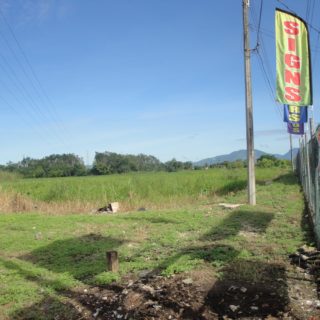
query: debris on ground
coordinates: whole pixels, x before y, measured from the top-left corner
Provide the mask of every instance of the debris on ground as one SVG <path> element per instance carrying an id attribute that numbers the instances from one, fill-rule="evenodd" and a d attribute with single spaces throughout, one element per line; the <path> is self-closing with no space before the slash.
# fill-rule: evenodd
<path id="1" fill-rule="evenodd" d="M 97 208 L 97 212 L 104 213 L 115 213 L 119 211 L 119 206 L 120 208 L 119 202 L 112 202 L 105 206 L 98 209 Z"/>
<path id="2" fill-rule="evenodd" d="M 158 273 L 147 270 L 143 270 L 140 275 L 132 275 L 118 283 L 104 286 L 89 288 L 86 292 L 82 291 L 75 299 L 81 309 L 86 311 L 81 314 L 82 318 L 87 320 L 122 319 L 148 320 L 155 319 L 195 319 L 204 320 L 227 319 L 300 319 L 304 320 L 315 319 L 320 319 L 320 304 L 316 297 L 314 282 L 304 281 L 291 277 L 293 270 L 283 270 L 282 278 L 277 274 L 275 280 L 271 274 L 270 281 L 253 283 L 227 279 L 216 279 L 213 273 L 205 274 L 203 270 L 194 271 L 169 277 L 165 277 Z M 268 272 L 274 269 L 267 267 L 261 272 Z"/>
<path id="3" fill-rule="evenodd" d="M 318 286 L 318 294 L 320 297 L 320 252 L 314 247 L 305 245 L 300 247 L 297 251 L 289 256 L 292 264 L 297 266 L 300 270 L 303 277 L 306 281 L 315 281 Z"/>
<path id="4" fill-rule="evenodd" d="M 227 209 L 235 209 L 243 205 L 244 204 L 233 204 L 223 203 L 219 203 L 219 206 L 224 208 Z"/>

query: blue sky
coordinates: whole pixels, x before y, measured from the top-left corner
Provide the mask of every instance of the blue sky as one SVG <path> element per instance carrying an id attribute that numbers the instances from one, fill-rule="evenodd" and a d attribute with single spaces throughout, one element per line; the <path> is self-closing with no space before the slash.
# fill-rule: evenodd
<path id="1" fill-rule="evenodd" d="M 91 162 L 96 151 L 111 151 L 120 153 L 151 154 L 164 161 L 174 158 L 184 161 L 194 161 L 246 148 L 242 29 L 242 0 L 94 0 L 0 0 L 0 35 L 0 116 L 1 140 L 0 163 L 20 160 L 25 156 L 37 158 L 54 153 L 74 153 L 79 155 L 87 162 Z M 277 105 L 267 84 L 256 54 L 252 58 L 252 68 L 255 148 L 272 153 L 286 153 L 289 148 L 289 139 L 282 121 L 281 108 Z M 260 48 L 264 63 L 273 88 L 275 83 L 274 12 L 276 6 L 285 9 L 278 1 L 266 0 L 263 6 L 260 38 L 262 42 Z M 286 5 L 318 28 L 315 16 L 320 10 L 320 4 L 316 1 L 285 0 Z M 314 63 L 314 106 L 316 123 L 318 118 L 319 96 L 318 92 L 319 62 L 317 33 L 313 32 L 311 38 Z M 251 0 L 250 20 L 251 24 L 251 48 L 256 45 L 256 34 L 261 0 Z M 294 145 L 298 146 L 298 139 L 294 138 Z"/>

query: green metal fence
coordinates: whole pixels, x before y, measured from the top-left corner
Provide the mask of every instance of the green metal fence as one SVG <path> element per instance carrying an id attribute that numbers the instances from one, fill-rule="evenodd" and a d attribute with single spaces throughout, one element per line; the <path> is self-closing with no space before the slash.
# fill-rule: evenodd
<path id="1" fill-rule="evenodd" d="M 319 194 L 320 186 L 319 187 L 320 180 L 319 176 L 320 172 L 319 156 L 320 148 L 320 126 L 318 126 L 317 129 L 308 142 L 306 133 L 300 140 L 300 149 L 296 161 L 296 168 L 300 178 L 301 183 L 305 196 L 306 201 L 308 206 L 317 242 L 318 249 L 320 246 L 320 192 Z"/>

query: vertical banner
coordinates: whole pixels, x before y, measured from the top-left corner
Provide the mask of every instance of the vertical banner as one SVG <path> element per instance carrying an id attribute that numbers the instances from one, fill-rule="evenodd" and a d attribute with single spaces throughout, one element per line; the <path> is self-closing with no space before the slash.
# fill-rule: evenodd
<path id="1" fill-rule="evenodd" d="M 312 105 L 312 85 L 311 64 L 309 42 L 309 35 L 306 23 L 299 17 L 283 10 L 276 9 L 275 18 L 276 42 L 276 74 L 277 78 L 276 82 L 276 100 L 281 103 L 296 106 L 305 106 Z"/>
<path id="2" fill-rule="evenodd" d="M 308 120 L 308 114 L 307 107 L 292 106 L 284 105 L 284 122 L 299 123 L 306 123 Z"/>
<path id="3" fill-rule="evenodd" d="M 287 125 L 288 133 L 293 134 L 303 135 L 304 133 L 304 124 L 302 123 L 287 123 Z"/>

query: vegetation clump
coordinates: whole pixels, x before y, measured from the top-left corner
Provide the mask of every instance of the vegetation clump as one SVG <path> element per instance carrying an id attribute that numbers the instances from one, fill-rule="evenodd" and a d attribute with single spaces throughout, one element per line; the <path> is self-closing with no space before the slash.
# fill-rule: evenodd
<path id="1" fill-rule="evenodd" d="M 55 154 L 39 159 L 33 159 L 29 157 L 23 158 L 23 160 L 16 163 L 10 162 L 8 164 L 0 166 L 1 171 L 18 173 L 27 178 L 63 177 L 81 176 L 90 175 L 100 175 L 119 174 L 131 172 L 140 172 L 161 171 L 174 172 L 182 170 L 188 170 L 193 169 L 192 162 L 183 162 L 173 159 L 167 162 L 163 163 L 154 156 L 142 154 L 136 155 L 126 154 L 124 155 L 106 151 L 107 152 L 96 152 L 92 167 L 85 165 L 83 160 L 79 156 L 72 154 L 63 154 L 61 155 Z"/>

